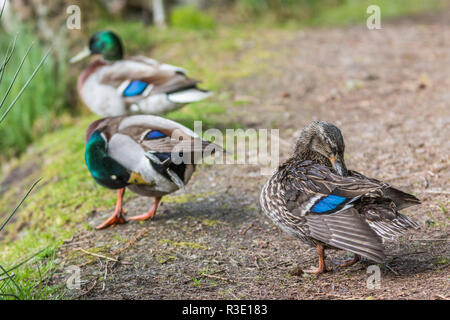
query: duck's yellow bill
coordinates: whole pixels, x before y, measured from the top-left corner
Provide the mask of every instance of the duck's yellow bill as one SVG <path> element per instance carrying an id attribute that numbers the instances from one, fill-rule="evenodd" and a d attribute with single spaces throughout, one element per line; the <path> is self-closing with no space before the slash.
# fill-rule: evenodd
<path id="1" fill-rule="evenodd" d="M 87 57 L 91 55 L 91 52 L 89 48 L 87 47 L 85 47 L 82 51 L 75 56 L 70 59 L 69 62 L 71 63 L 75 63 L 82 60 Z"/>
<path id="2" fill-rule="evenodd" d="M 338 160 L 336 157 L 330 157 L 329 159 L 332 165 L 335 170 L 339 175 L 344 176 L 347 174 L 347 170 L 344 163 L 340 158 L 340 156 Z"/>
<path id="3" fill-rule="evenodd" d="M 139 173 L 133 171 L 130 176 L 128 183 L 133 184 L 148 184 Z"/>

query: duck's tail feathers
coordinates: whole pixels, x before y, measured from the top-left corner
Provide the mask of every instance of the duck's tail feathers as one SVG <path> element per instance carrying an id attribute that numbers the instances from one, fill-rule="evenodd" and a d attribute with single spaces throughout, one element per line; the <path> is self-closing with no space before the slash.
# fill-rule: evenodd
<path id="1" fill-rule="evenodd" d="M 211 91 L 204 90 L 197 88 L 189 88 L 189 89 L 178 91 L 171 93 L 167 94 L 168 99 L 172 102 L 175 103 L 183 104 L 195 102 L 203 100 L 209 97 L 213 94 Z"/>
<path id="2" fill-rule="evenodd" d="M 404 215 L 397 213 L 397 217 L 395 219 L 388 221 L 385 220 L 368 222 L 371 228 L 382 238 L 392 240 L 405 233 L 409 229 L 419 229 L 419 225 L 414 221 L 410 218 Z"/>
<path id="3" fill-rule="evenodd" d="M 396 207 L 397 210 L 401 210 L 408 207 L 419 204 L 421 203 L 419 199 L 413 195 L 404 192 L 395 188 L 391 187 L 390 187 L 384 191 L 384 195 L 389 198 L 395 203 Z"/>

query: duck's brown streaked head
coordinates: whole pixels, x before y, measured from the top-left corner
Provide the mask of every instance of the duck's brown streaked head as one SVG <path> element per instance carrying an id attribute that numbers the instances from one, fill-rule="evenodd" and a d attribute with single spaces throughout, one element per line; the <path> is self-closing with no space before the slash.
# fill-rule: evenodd
<path id="1" fill-rule="evenodd" d="M 301 160 L 311 160 L 320 164 L 329 166 L 334 168 L 339 175 L 345 176 L 347 172 L 344 160 L 344 156 L 345 146 L 342 134 L 339 128 L 332 124 L 324 121 L 313 121 L 301 131 L 295 146 L 294 157 L 295 157 Z"/>

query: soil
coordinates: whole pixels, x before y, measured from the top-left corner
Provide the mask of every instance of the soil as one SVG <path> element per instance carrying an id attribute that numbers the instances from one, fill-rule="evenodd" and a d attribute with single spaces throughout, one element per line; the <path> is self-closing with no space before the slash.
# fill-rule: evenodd
<path id="1" fill-rule="evenodd" d="M 259 204 L 259 191 L 269 176 L 261 175 L 259 166 L 243 165 L 200 166 L 185 191 L 177 191 L 174 198 L 161 206 L 153 220 L 140 223 L 133 222 L 100 231 L 82 231 L 64 243 L 57 258 L 68 265 L 81 265 L 81 289 L 68 291 L 68 297 L 84 299 L 413 299 L 450 299 L 450 269 L 449 204 L 450 188 L 450 77 L 450 13 L 402 20 L 384 24 L 382 30 L 369 30 L 364 26 L 296 31 L 272 49 L 273 55 L 264 74 L 243 79 L 228 86 L 235 99 L 248 101 L 228 111 L 248 128 L 279 128 L 282 141 L 280 145 L 280 160 L 286 159 L 299 129 L 315 119 L 330 121 L 339 126 L 345 138 L 347 167 L 385 181 L 420 198 L 423 204 L 409 208 L 404 212 L 420 224 L 422 228 L 386 244 L 387 263 L 381 266 L 381 287 L 372 289 L 367 287 L 369 260 L 344 268 L 333 267 L 333 262 L 348 257 L 345 252 L 327 251 L 327 264 L 334 270 L 319 276 L 304 275 L 301 271 L 317 263 L 316 251 L 287 236 L 262 214 Z M 124 203 L 129 215 L 140 214 L 148 209 L 152 202 L 150 198 L 136 197 Z M 89 217 L 89 223 L 94 227 L 111 214 L 113 208 L 105 212 L 97 212 Z M 64 281 L 68 276 L 63 269 L 53 279 L 54 283 Z M 85 251 L 110 258 L 98 258 Z"/>

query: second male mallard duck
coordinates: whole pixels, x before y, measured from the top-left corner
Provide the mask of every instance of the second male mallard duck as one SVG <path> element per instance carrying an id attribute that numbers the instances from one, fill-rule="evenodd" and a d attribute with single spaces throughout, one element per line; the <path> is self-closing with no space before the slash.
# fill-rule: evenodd
<path id="1" fill-rule="evenodd" d="M 154 204 L 149 211 L 141 215 L 130 217 L 129 220 L 142 220 L 151 219 L 155 213 L 162 197 L 181 188 L 189 181 L 199 160 L 206 156 L 222 150 L 219 146 L 202 139 L 191 130 L 173 121 L 156 116 L 148 115 L 137 115 L 133 116 L 109 117 L 94 121 L 86 131 L 86 141 L 85 158 L 88 169 L 96 182 L 110 189 L 118 189 L 118 196 L 115 210 L 111 217 L 96 228 L 101 229 L 113 224 L 125 223 L 127 219 L 123 216 L 122 201 L 126 187 L 138 194 L 155 198 Z"/>
<path id="2" fill-rule="evenodd" d="M 408 217 L 399 213 L 401 209 L 421 203 L 416 197 L 396 189 L 388 184 L 347 169 L 344 160 L 344 141 L 340 130 L 330 123 L 314 121 L 302 130 L 296 143 L 294 153 L 277 171 L 268 181 L 263 188 L 260 197 L 260 201 L 263 211 L 284 231 L 307 244 L 317 247 L 319 258 L 319 267 L 307 271 L 314 273 L 322 273 L 327 271 L 324 252 L 325 248 L 346 250 L 355 254 L 355 258 L 340 265 L 347 266 L 358 261 L 360 255 L 381 264 L 385 259 L 382 239 L 392 239 L 411 228 L 418 228 L 417 224 Z"/>
<path id="3" fill-rule="evenodd" d="M 79 95 L 88 108 L 100 116 L 116 116 L 136 113 L 161 115 L 181 107 L 188 103 L 199 101 L 209 97 L 212 93 L 197 87 L 198 81 L 187 77 L 184 69 L 174 66 L 162 63 L 152 59 L 140 56 L 124 58 L 122 43 L 117 35 L 110 31 L 101 31 L 94 34 L 89 41 L 89 46 L 72 59 L 72 63 L 79 61 L 91 55 L 100 56 L 86 68 L 78 78 L 77 88 Z"/>

